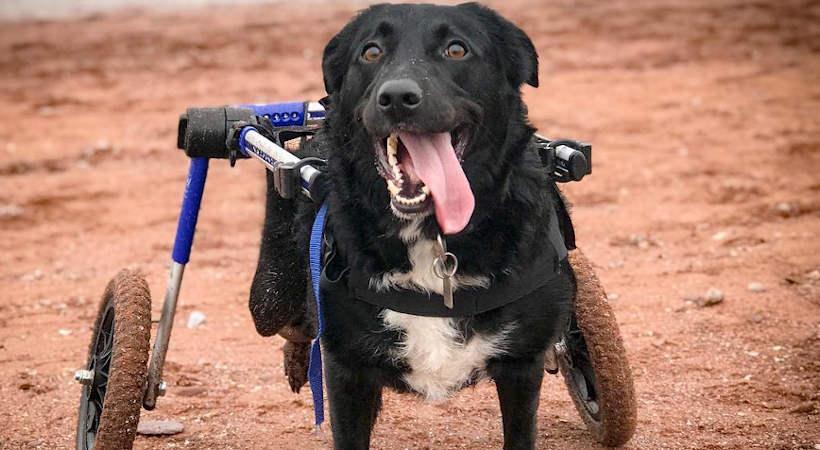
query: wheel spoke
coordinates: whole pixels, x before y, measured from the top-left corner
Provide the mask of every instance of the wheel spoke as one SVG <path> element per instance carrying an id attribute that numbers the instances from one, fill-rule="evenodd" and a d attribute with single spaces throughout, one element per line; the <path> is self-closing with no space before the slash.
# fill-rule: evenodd
<path id="1" fill-rule="evenodd" d="M 111 357 L 113 350 L 113 345 L 111 346 L 106 346 L 106 349 L 97 357 L 101 359 L 101 360 L 106 361 Z"/>
<path id="2" fill-rule="evenodd" d="M 95 432 L 97 428 L 96 424 L 99 411 L 96 402 L 92 401 L 88 401 L 88 407 L 86 417 L 86 432 Z"/>

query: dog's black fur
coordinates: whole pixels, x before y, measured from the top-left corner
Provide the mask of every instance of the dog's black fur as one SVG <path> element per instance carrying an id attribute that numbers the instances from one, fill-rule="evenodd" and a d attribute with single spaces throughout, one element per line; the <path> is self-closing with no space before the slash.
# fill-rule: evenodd
<path id="1" fill-rule="evenodd" d="M 473 3 L 449 7 L 426 5 L 375 5 L 360 13 L 329 42 L 323 54 L 323 74 L 329 102 L 326 122 L 306 152 L 327 157 L 328 223 L 326 230 L 335 240 L 339 257 L 346 265 L 375 276 L 391 270 L 411 270 L 407 246 L 397 235 L 405 223 L 391 212 L 386 184 L 374 165 L 374 141 L 397 129 L 431 133 L 449 131 L 465 123 L 470 131 L 462 166 L 475 196 L 475 208 L 467 228 L 447 238 L 448 250 L 459 256 L 459 273 L 498 279 L 523 270 L 543 252 L 552 251 L 547 234 L 550 212 L 561 201 L 556 186 L 548 177 L 530 141 L 534 130 L 528 123 L 519 90 L 522 83 L 538 86 L 537 55 L 529 38 L 520 29 L 487 8 Z M 391 355 L 403 338 L 401 331 L 385 328 L 378 307 L 336 292 L 322 297 L 325 332 L 322 340 L 335 448 L 340 449 L 368 449 L 371 430 L 380 408 L 382 389 L 411 390 L 402 377 L 411 367 Z M 493 333 L 513 323 L 505 354 L 486 360 L 485 373 L 495 381 L 503 414 L 504 448 L 534 448 L 536 432 L 535 419 L 544 367 L 544 352 L 565 330 L 575 291 L 574 275 L 565 260 L 555 278 L 526 296 L 495 310 L 475 316 L 454 319 L 465 343 L 477 334 Z M 265 336 L 278 332 L 295 341 L 306 341 L 316 333 L 306 267 L 308 233 L 316 207 L 304 201 L 280 200 L 269 181 L 266 217 L 258 268 L 251 291 L 250 307 L 259 332 Z M 398 78 L 415 80 L 422 90 L 422 105 L 410 115 L 379 114 L 374 94 L 384 82 Z M 441 54 L 453 39 L 467 45 L 469 56 L 456 61 Z M 385 54 L 376 62 L 361 58 L 365 44 L 376 42 Z M 434 215 L 426 217 L 421 231 L 427 239 L 435 236 L 438 229 Z"/>

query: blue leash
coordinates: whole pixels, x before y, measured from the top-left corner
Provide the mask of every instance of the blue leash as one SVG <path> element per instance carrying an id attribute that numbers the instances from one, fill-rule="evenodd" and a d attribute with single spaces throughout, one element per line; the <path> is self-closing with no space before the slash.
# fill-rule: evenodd
<path id="1" fill-rule="evenodd" d="M 320 431 L 324 418 L 323 378 L 320 341 L 324 328 L 324 321 L 320 298 L 320 278 L 321 274 L 323 234 L 326 220 L 327 204 L 323 203 L 317 214 L 312 227 L 309 248 L 310 268 L 312 285 L 317 306 L 317 336 L 311 347 L 308 372 L 308 377 L 313 399 L 316 431 Z"/>

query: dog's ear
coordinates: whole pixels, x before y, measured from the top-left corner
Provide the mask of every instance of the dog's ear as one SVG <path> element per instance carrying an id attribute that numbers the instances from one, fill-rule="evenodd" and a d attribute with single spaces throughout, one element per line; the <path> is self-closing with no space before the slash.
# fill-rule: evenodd
<path id="1" fill-rule="evenodd" d="M 354 20 L 349 23 L 337 34 L 330 40 L 324 49 L 322 63 L 323 76 L 326 92 L 330 96 L 340 89 L 347 68 L 352 38 L 355 33 L 357 20 Z"/>
<path id="2" fill-rule="evenodd" d="M 538 55 L 532 42 L 525 32 L 515 25 L 492 10 L 477 3 L 466 3 L 456 6 L 477 15 L 487 26 L 494 44 L 502 50 L 501 58 L 505 66 L 506 74 L 511 83 L 518 88 L 524 82 L 536 88 L 539 84 L 538 77 Z"/>
<path id="3" fill-rule="evenodd" d="M 351 58 L 350 52 L 355 44 L 356 36 L 360 27 L 361 23 L 365 21 L 369 15 L 385 7 L 385 4 L 377 4 L 359 12 L 344 28 L 329 41 L 324 50 L 322 64 L 323 76 L 326 93 L 331 96 L 340 89 Z"/>

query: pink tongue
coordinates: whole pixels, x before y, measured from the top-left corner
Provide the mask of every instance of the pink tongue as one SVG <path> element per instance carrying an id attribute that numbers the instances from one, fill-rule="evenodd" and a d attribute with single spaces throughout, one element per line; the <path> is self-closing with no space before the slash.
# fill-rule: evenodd
<path id="1" fill-rule="evenodd" d="M 469 221 L 474 208 L 475 200 L 468 181 L 457 158 L 451 142 L 450 133 L 443 133 L 427 135 L 400 132 L 399 137 L 404 144 L 412 160 L 413 165 L 418 176 L 430 190 L 434 200 L 436 217 L 441 229 L 444 234 L 454 234 L 462 231 Z"/>

